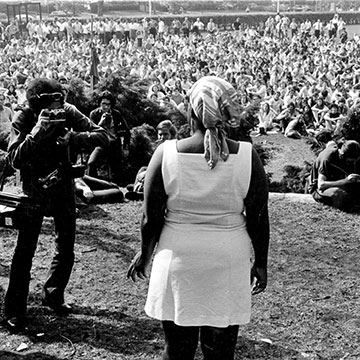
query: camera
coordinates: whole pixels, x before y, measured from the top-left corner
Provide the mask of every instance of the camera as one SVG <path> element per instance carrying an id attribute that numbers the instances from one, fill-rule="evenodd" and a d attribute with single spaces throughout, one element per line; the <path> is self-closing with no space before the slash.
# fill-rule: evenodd
<path id="1" fill-rule="evenodd" d="M 55 170 L 46 176 L 42 178 L 39 178 L 39 182 L 43 188 L 44 189 L 48 189 L 52 187 L 58 183 L 62 178 L 58 169 Z"/>
<path id="2" fill-rule="evenodd" d="M 58 109 L 43 109 L 40 114 L 40 118 L 41 117 L 43 121 L 56 122 L 65 122 L 66 120 L 66 113 L 64 109 L 60 108 Z"/>

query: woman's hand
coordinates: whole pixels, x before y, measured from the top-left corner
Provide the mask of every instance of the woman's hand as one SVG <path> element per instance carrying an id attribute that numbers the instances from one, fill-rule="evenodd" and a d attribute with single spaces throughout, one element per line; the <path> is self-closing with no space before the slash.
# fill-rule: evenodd
<path id="1" fill-rule="evenodd" d="M 258 267 L 254 265 L 253 266 L 251 270 L 251 294 L 254 295 L 258 294 L 262 292 L 266 289 L 267 283 L 267 268 L 265 267 Z"/>
<path id="2" fill-rule="evenodd" d="M 143 279 L 147 278 L 147 276 L 146 271 L 149 264 L 150 260 L 145 259 L 140 250 L 134 257 L 128 269 L 127 276 L 128 280 L 130 277 L 135 283 L 136 279 L 136 276 L 141 279 Z"/>

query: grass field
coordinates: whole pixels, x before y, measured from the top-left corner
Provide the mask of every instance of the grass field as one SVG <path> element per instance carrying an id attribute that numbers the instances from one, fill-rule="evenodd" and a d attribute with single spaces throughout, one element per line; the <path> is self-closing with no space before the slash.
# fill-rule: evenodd
<path id="1" fill-rule="evenodd" d="M 269 203 L 271 230 L 271 241 L 269 259 L 269 282 L 267 291 L 253 298 L 252 322 L 240 329 L 235 360 L 285 360 L 296 359 L 321 360 L 360 360 L 360 294 L 359 263 L 360 215 L 343 213 L 316 203 L 298 203 L 283 199 L 271 198 Z M 76 260 L 71 280 L 67 289 L 67 300 L 75 305 L 75 313 L 67 318 L 57 317 L 46 308 L 41 306 L 40 293 L 53 252 L 53 224 L 51 219 L 45 220 L 34 261 L 29 300 L 29 325 L 23 334 L 11 335 L 0 326 L 0 360 L 61 360 L 65 359 L 84 360 L 143 360 L 160 359 L 164 343 L 161 329 L 157 321 L 147 318 L 143 310 L 146 295 L 147 281 L 134 283 L 126 279 L 126 271 L 133 255 L 139 247 L 139 221 L 142 202 L 125 202 L 119 204 L 83 207 L 81 211 L 77 227 Z M 0 228 L 0 304 L 2 304 L 17 232 Z M 289 139 L 278 145 L 279 152 L 288 153 L 295 147 L 306 146 L 294 140 Z M 273 171 L 280 171 L 280 165 L 272 166 Z M 22 351 L 16 351 L 21 344 L 27 347 Z M 267 138 L 261 141 L 277 141 Z"/>

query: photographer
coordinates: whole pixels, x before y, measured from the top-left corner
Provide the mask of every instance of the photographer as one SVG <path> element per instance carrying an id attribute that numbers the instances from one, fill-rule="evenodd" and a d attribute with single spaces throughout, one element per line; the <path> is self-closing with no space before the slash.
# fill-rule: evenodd
<path id="1" fill-rule="evenodd" d="M 74 248 L 76 220 L 75 214 L 74 178 L 81 175 L 72 165 L 70 159 L 70 151 L 80 151 L 96 146 L 107 146 L 109 140 L 105 130 L 93 123 L 74 106 L 65 102 L 61 84 L 52 79 L 38 78 L 29 83 L 26 96 L 30 106 L 17 112 L 13 120 L 8 150 L 10 163 L 15 168 L 20 169 L 23 191 L 27 195 L 40 204 L 39 210 L 31 212 L 23 218 L 12 262 L 8 289 L 5 298 L 5 323 L 10 332 L 17 332 L 24 326 L 32 262 L 44 216 L 53 216 L 55 226 L 55 251 L 49 273 L 42 292 L 43 305 L 51 307 L 57 314 L 66 314 L 71 312 L 71 307 L 64 301 L 64 291 L 69 279 L 74 261 Z"/>
<path id="2" fill-rule="evenodd" d="M 110 173 L 111 180 L 117 181 L 118 180 L 122 159 L 128 155 L 128 149 L 130 141 L 130 131 L 126 121 L 118 110 L 114 109 L 115 99 L 111 92 L 105 90 L 100 96 L 99 103 L 101 105 L 90 113 L 90 119 L 96 124 L 106 129 L 110 138 L 110 142 L 108 147 L 99 146 L 92 152 L 89 158 L 88 163 L 87 175 L 95 178 L 98 176 L 97 172 L 97 168 L 99 164 L 105 157 L 110 167 L 111 175 Z"/>

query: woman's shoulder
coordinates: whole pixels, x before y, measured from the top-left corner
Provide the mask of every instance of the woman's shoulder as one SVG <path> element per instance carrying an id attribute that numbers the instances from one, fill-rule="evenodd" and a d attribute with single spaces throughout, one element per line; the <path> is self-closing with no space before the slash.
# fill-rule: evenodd
<path id="1" fill-rule="evenodd" d="M 231 139 L 226 139 L 230 154 L 237 154 L 239 150 L 240 144 L 241 142 L 236 141 Z"/>

